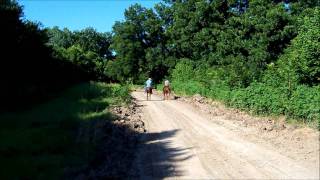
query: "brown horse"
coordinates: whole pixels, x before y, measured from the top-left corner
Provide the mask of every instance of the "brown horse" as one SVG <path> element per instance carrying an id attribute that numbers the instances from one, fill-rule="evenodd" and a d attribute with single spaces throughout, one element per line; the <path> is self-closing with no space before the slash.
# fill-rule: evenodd
<path id="1" fill-rule="evenodd" d="M 147 96 L 147 100 L 151 99 L 149 100 L 151 100 L 152 88 L 153 87 L 147 87 L 146 90 Z"/>
<path id="2" fill-rule="evenodd" d="M 167 99 L 168 101 L 171 93 L 171 90 L 169 86 L 164 86 L 163 89 L 163 99 L 166 100 Z"/>

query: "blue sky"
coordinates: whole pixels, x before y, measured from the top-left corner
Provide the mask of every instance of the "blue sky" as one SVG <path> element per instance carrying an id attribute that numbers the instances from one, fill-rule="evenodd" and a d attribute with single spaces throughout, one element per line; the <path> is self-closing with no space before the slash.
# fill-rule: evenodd
<path id="1" fill-rule="evenodd" d="M 34 21 L 41 22 L 44 27 L 49 27 L 58 26 L 62 28 L 66 27 L 71 30 L 79 30 L 88 27 L 92 27 L 96 29 L 100 32 L 110 32 L 115 21 L 120 21 L 124 20 L 124 12 L 126 8 L 133 4 L 138 3 L 147 8 L 151 8 L 157 3 L 162 1 L 160 0 L 18 0 L 19 4 L 24 5 L 24 14 L 26 19 Z"/>

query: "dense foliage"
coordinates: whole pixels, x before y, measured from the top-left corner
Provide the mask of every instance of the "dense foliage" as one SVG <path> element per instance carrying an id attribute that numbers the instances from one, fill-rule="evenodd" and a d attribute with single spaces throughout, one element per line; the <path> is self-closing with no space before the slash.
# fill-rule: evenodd
<path id="1" fill-rule="evenodd" d="M 0 76 L 1 86 L 0 90 L 1 106 L 2 107 L 0 111 L 11 109 L 18 107 L 22 107 L 33 102 L 48 98 L 52 92 L 56 92 L 67 86 L 69 84 L 85 79 L 85 75 L 78 67 L 71 63 L 66 61 L 60 61 L 52 55 L 52 49 L 46 45 L 48 38 L 46 31 L 40 28 L 39 24 L 34 23 L 23 19 L 22 9 L 18 4 L 13 1 L 7 0 L 2 0 L 0 6 L 0 22 L 1 26 L 0 31 L 0 50 L 1 54 L 0 67 Z"/>
<path id="2" fill-rule="evenodd" d="M 96 80 L 108 80 L 105 71 L 106 64 L 108 59 L 112 59 L 113 57 L 112 53 L 109 49 L 111 42 L 111 33 L 98 33 L 95 29 L 91 28 L 87 28 L 83 30 L 79 31 L 72 32 L 66 28 L 61 31 L 58 27 L 54 27 L 54 28 L 46 30 L 49 37 L 48 45 L 54 49 L 54 55 L 56 58 L 64 60 L 70 62 L 75 65 L 82 69 L 87 75 L 89 79 Z"/>
<path id="3" fill-rule="evenodd" d="M 113 55 L 109 49 L 111 42 L 111 33 L 100 33 L 92 28 L 87 28 L 83 30 L 72 32 L 67 29 L 60 30 L 58 27 L 43 29 L 40 24 L 28 21 L 23 18 L 22 8 L 16 1 L 6 0 L 2 0 L 0 6 L 1 25 L 0 32 L 1 57 L 0 64 L 0 79 L 2 85 L 0 89 L 1 106 L 3 107 L 0 111 L 12 110 L 23 107 L 45 100 L 54 96 L 63 89 L 75 83 L 91 80 L 110 80 L 106 75 L 106 64 L 107 59 L 112 59 Z"/>
<path id="4" fill-rule="evenodd" d="M 246 23 L 242 26 L 238 25 L 226 31 L 220 33 L 220 35 L 230 36 L 230 39 L 224 37 L 221 42 L 215 43 L 221 45 L 218 50 L 213 52 L 212 60 L 221 60 L 221 62 L 211 64 L 211 61 L 206 61 L 200 65 L 192 58 L 180 60 L 173 71 L 172 75 L 174 87 L 177 92 L 188 94 L 193 94 L 198 93 L 210 97 L 224 101 L 231 106 L 252 111 L 257 113 L 283 115 L 320 125 L 320 98 L 319 89 L 320 75 L 319 44 L 320 32 L 319 25 L 320 21 L 319 7 L 306 7 L 299 9 L 292 9 L 292 13 L 281 12 L 281 6 L 274 4 L 266 13 L 265 17 L 274 13 L 279 14 L 273 21 L 287 19 L 286 23 L 281 22 L 282 26 L 274 25 L 272 20 L 262 22 L 256 21 L 254 26 L 249 21 L 244 18 L 248 17 L 253 18 L 251 6 L 246 13 L 239 16 L 229 18 L 226 22 L 227 26 L 236 19 L 238 23 Z M 255 26 L 263 27 L 261 32 L 254 31 Z M 270 36 L 270 28 L 275 28 L 271 31 L 274 35 Z M 298 1 L 294 6 L 299 7 Z M 263 8 L 257 5 L 255 8 Z M 241 33 L 236 36 L 235 33 Z M 247 34 L 249 30 L 251 34 Z M 295 11 L 300 12 L 295 14 Z"/>
<path id="5" fill-rule="evenodd" d="M 164 22 L 153 10 L 144 8 L 137 4 L 135 4 L 125 11 L 125 22 L 116 22 L 113 28 L 113 34 L 114 32 L 112 47 L 116 53 L 116 57 L 115 61 L 111 61 L 107 64 L 110 71 L 109 75 L 121 81 L 127 81 L 142 82 L 148 75 L 152 76 L 157 80 L 167 74 L 167 70 L 170 66 L 170 62 L 167 62 L 166 57 L 165 40 L 166 38 L 164 32 Z"/>
<path id="6" fill-rule="evenodd" d="M 125 21 L 114 24 L 112 46 L 117 54 L 116 60 L 109 63 L 110 75 L 120 80 L 126 80 L 130 79 L 135 82 L 141 82 L 147 76 L 153 76 L 157 81 L 167 76 L 180 59 L 187 58 L 199 64 L 206 64 L 215 69 L 223 80 L 233 87 L 245 87 L 254 81 L 260 80 L 269 64 L 274 63 L 298 33 L 298 28 L 301 24 L 297 19 L 306 16 L 310 16 L 311 9 L 319 5 L 319 1 L 292 1 L 289 13 L 280 1 L 253 0 L 243 14 L 233 10 L 237 6 L 235 1 L 217 0 L 219 1 L 190 0 L 186 1 L 166 1 L 155 6 L 154 10 L 134 5 L 125 11 Z"/>

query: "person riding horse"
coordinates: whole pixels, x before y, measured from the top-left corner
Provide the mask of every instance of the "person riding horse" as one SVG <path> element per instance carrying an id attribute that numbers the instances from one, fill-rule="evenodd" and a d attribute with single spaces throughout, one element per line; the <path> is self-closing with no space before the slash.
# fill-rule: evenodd
<path id="1" fill-rule="evenodd" d="M 171 93 L 170 82 L 167 80 L 164 81 L 163 93 L 163 97 L 164 101 L 166 98 L 168 101 Z"/>
<path id="2" fill-rule="evenodd" d="M 149 96 L 151 100 L 152 88 L 152 80 L 153 79 L 149 78 L 148 79 L 145 83 L 145 91 L 147 94 L 147 101 L 149 98 Z"/>

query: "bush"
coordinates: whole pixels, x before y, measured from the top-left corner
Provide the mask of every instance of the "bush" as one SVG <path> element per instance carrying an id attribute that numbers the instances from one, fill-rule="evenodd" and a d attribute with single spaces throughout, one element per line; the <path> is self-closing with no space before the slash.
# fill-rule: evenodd
<path id="1" fill-rule="evenodd" d="M 232 96 L 230 101 L 229 104 L 234 107 L 250 110 L 252 110 L 257 113 L 262 114 L 268 113 L 277 114 L 284 114 L 286 110 L 285 108 L 286 106 L 287 99 L 286 95 L 283 90 L 284 89 L 278 88 L 274 88 L 270 86 L 268 86 L 262 83 L 252 83 L 251 85 L 246 88 L 238 89 L 234 90 L 231 92 Z"/>
<path id="2" fill-rule="evenodd" d="M 291 97 L 287 107 L 288 112 L 287 112 L 291 117 L 303 119 L 308 121 L 309 122 L 316 120 L 320 123 L 320 86 L 310 87 L 302 85 L 301 85 L 296 88 Z"/>
<path id="3" fill-rule="evenodd" d="M 251 83 L 248 87 L 232 89 L 224 82 L 215 77 L 214 70 L 206 69 L 199 70 L 199 68 L 190 63 L 182 62 L 177 64 L 177 68 L 173 70 L 172 77 L 173 81 L 172 85 L 176 93 L 187 95 L 199 94 L 211 98 L 223 101 L 229 106 L 246 110 L 259 114 L 263 114 L 284 115 L 288 117 L 298 119 L 304 122 L 318 122 L 320 125 L 320 86 L 311 87 L 303 85 L 297 85 L 294 87 L 287 87 L 280 82 L 275 84 L 268 82 L 263 83 L 261 82 L 257 82 Z M 186 77 L 185 75 L 186 71 L 193 74 Z M 211 73 L 211 77 L 206 75 Z"/>

